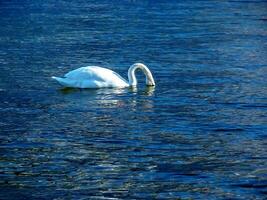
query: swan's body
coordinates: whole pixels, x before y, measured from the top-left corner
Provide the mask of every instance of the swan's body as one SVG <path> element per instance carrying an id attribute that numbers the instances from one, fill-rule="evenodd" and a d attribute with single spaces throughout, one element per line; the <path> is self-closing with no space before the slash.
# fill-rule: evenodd
<path id="1" fill-rule="evenodd" d="M 129 68 L 128 73 L 129 83 L 117 73 L 109 69 L 96 66 L 92 66 L 82 67 L 75 70 L 71 71 L 64 75 L 64 78 L 55 77 L 53 76 L 52 78 L 58 81 L 62 85 L 66 87 L 83 88 L 105 88 L 109 87 L 114 88 L 121 88 L 133 86 L 137 86 L 137 82 L 135 74 L 135 69 L 141 69 L 145 73 L 146 77 L 146 84 L 150 86 L 154 86 L 155 84 L 152 74 L 148 68 L 144 64 L 136 63 Z"/>

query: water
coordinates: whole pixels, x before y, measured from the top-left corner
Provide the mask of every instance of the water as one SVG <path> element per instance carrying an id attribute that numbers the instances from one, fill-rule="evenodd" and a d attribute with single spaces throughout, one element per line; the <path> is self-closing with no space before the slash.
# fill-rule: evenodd
<path id="1" fill-rule="evenodd" d="M 232 1 L 94 1 L 35 0 L 5 0 L 0 2 L 0 115 L 0 199 L 247 199 L 266 199 L 267 189 L 267 81 L 267 2 L 259 0 L 251 1 L 240 0 Z M 144 62 L 153 72 L 157 84 L 155 88 L 145 88 L 144 83 L 144 75 L 138 74 L 139 85 L 137 89 L 65 90 L 49 78 L 53 75 L 60 76 L 72 69 L 89 65 L 97 65 L 110 68 L 126 78 L 128 67 L 135 62 Z"/>

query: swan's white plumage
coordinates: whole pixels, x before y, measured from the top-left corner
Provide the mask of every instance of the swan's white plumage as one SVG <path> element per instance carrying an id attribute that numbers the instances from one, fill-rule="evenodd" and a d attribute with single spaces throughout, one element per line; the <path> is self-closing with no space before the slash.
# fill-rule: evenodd
<path id="1" fill-rule="evenodd" d="M 135 63 L 129 68 L 128 73 L 129 83 L 117 73 L 109 69 L 96 66 L 92 66 L 82 67 L 69 72 L 65 74 L 63 78 L 53 76 L 52 78 L 58 81 L 62 85 L 66 87 L 83 88 L 100 88 L 107 87 L 120 88 L 132 86 L 137 86 L 137 81 L 135 75 L 136 69 L 141 69 L 145 73 L 146 79 L 146 84 L 150 86 L 154 86 L 155 84 L 152 74 L 148 68 L 143 64 L 139 63 Z"/>
<path id="2" fill-rule="evenodd" d="M 82 67 L 69 72 L 63 76 L 65 77 L 63 78 L 55 77 L 51 77 L 56 80 L 62 85 L 66 87 L 87 88 L 91 88 L 112 87 L 128 87 L 129 85 L 126 80 L 121 77 L 120 75 L 113 71 L 106 68 L 104 68 L 96 66 L 88 66 L 86 67 Z"/>

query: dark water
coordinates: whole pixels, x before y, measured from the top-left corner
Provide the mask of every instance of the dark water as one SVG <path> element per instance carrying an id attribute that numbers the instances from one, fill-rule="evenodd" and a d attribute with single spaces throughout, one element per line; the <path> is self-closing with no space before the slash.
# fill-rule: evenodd
<path id="1" fill-rule="evenodd" d="M 267 2 L 259 0 L 251 1 L 240 0 L 232 1 L 134 1 L 36 0 L 1 0 L 0 6 L 0 199 L 216 199 L 267 199 L 267 193 Z M 143 75 L 138 73 L 139 83 L 138 89 L 64 90 L 49 78 L 53 75 L 62 75 L 70 70 L 87 65 L 97 65 L 110 68 L 126 78 L 128 67 L 135 62 L 143 62 L 152 70 L 157 86 L 153 88 L 145 88 Z"/>

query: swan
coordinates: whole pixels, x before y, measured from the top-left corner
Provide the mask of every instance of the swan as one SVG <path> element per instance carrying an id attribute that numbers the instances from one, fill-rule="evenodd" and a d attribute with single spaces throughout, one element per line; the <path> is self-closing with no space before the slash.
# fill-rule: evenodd
<path id="1" fill-rule="evenodd" d="M 128 76 L 129 82 L 127 81 L 115 72 L 109 69 L 101 67 L 96 66 L 92 66 L 82 67 L 71 71 L 65 74 L 63 78 L 52 76 L 51 78 L 57 81 L 62 85 L 66 87 L 79 88 L 118 88 L 133 87 L 137 85 L 137 80 L 135 74 L 136 69 L 141 69 L 144 73 L 146 77 L 146 86 L 156 86 L 151 72 L 146 65 L 140 63 L 136 63 L 129 67 Z"/>

